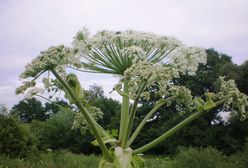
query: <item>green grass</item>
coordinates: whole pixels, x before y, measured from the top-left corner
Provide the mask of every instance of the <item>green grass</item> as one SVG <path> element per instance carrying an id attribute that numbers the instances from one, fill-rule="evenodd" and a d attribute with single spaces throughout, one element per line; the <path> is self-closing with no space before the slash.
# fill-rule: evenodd
<path id="1" fill-rule="evenodd" d="M 10 158 L 6 156 L 0 156 L 0 168 L 97 168 L 99 163 L 100 157 L 99 157 L 92 155 L 87 156 L 83 155 L 78 155 L 70 153 L 64 153 L 66 152 L 61 153 L 55 152 L 56 153 L 53 152 L 49 153 L 44 153 L 40 154 L 37 156 L 31 156 L 26 159 L 16 159 Z"/>
<path id="2" fill-rule="evenodd" d="M 24 159 L 11 158 L 7 156 L 2 155 L 1 157 L 0 155 L 0 168 L 98 168 L 98 165 L 100 160 L 100 156 L 90 155 L 79 155 L 67 152 L 49 152 L 47 153 L 42 153 L 38 155 L 30 156 L 28 158 Z M 145 159 L 146 159 L 148 168 L 164 168 L 165 163 L 167 159 L 165 157 L 159 156 L 146 156 Z"/>

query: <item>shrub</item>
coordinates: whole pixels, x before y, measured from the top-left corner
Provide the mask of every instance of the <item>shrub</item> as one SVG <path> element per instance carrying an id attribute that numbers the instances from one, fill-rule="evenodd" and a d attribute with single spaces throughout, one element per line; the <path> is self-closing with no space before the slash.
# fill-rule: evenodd
<path id="1" fill-rule="evenodd" d="M 36 150 L 35 139 L 33 135 L 31 134 L 28 126 L 19 124 L 13 117 L 11 117 L 0 115 L 0 139 L 1 137 L 0 144 L 0 152 L 1 154 L 5 154 L 10 156 L 14 156 L 23 157 L 29 155 L 27 154 Z"/>
<path id="2" fill-rule="evenodd" d="M 210 147 L 206 148 L 202 148 L 198 149 L 196 148 L 190 148 L 184 149 L 186 148 L 181 148 L 180 151 L 177 155 L 174 160 L 168 161 L 166 166 L 169 168 L 227 168 L 231 166 L 225 161 L 227 161 L 227 157 L 222 154 L 222 153 L 215 149 Z"/>
<path id="3" fill-rule="evenodd" d="M 233 168 L 247 168 L 248 166 L 248 142 L 245 145 L 244 150 L 240 152 L 237 153 L 237 154 L 230 156 L 230 163 L 232 164 Z"/>

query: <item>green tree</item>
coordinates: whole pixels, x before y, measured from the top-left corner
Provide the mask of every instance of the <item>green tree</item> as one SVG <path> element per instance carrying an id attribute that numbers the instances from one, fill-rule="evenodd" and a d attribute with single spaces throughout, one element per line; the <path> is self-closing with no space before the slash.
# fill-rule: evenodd
<path id="1" fill-rule="evenodd" d="M 0 104 L 0 115 L 8 115 L 8 111 L 7 107 L 3 104 Z"/>
<path id="2" fill-rule="evenodd" d="M 241 78 L 239 83 L 238 81 L 238 86 L 240 90 L 248 95 L 248 86 L 247 88 L 248 84 L 248 60 L 246 61 L 241 65 L 239 66 L 240 70 L 241 74 L 240 72 Z"/>
<path id="3" fill-rule="evenodd" d="M 66 102 L 62 100 L 54 102 L 46 102 L 45 105 L 44 109 L 47 115 L 48 113 L 50 117 L 51 116 L 52 116 L 58 113 L 61 109 L 61 107 L 68 108 L 70 108 L 70 105 Z"/>
<path id="4" fill-rule="evenodd" d="M 36 149 L 36 140 L 34 136 L 30 133 L 29 127 L 25 126 L 26 125 L 21 125 L 17 122 L 15 118 L 7 116 L 1 115 L 0 116 L 0 154 L 5 154 L 14 157 L 24 157 L 28 155 L 30 153 L 35 151 Z"/>
<path id="5" fill-rule="evenodd" d="M 72 129 L 73 124 L 75 115 L 75 114 L 76 113 L 69 109 L 60 109 L 55 115 L 48 119 L 44 122 L 33 121 L 31 124 L 34 132 L 39 139 L 39 148 L 43 150 L 50 149 L 57 150 L 66 149 L 76 153 L 84 152 L 85 153 L 89 153 L 89 151 L 83 150 L 82 147 L 87 147 L 85 146 L 90 145 L 90 140 L 88 140 L 88 144 L 81 147 L 82 143 L 81 141 L 84 139 L 84 136 L 80 134 L 79 130 L 76 130 Z M 90 139 L 93 140 L 92 136 Z M 91 149 L 93 148 L 92 146 Z"/>
<path id="6" fill-rule="evenodd" d="M 49 118 L 49 114 L 46 111 L 41 102 L 37 100 L 34 98 L 30 99 L 26 99 L 19 102 L 18 104 L 14 105 L 11 111 L 11 114 L 18 116 L 21 122 L 29 123 L 33 120 L 35 119 L 37 120 L 44 121 Z"/>

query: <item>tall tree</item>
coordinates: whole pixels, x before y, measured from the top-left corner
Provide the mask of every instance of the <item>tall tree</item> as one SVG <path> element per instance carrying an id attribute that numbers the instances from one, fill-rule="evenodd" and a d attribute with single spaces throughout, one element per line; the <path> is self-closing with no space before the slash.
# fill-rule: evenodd
<path id="1" fill-rule="evenodd" d="M 11 111 L 11 114 L 16 115 L 18 116 L 21 122 L 29 123 L 33 120 L 35 119 L 37 120 L 44 121 L 49 118 L 49 114 L 46 111 L 41 102 L 34 98 L 30 99 L 21 100 L 18 104 L 14 105 Z"/>

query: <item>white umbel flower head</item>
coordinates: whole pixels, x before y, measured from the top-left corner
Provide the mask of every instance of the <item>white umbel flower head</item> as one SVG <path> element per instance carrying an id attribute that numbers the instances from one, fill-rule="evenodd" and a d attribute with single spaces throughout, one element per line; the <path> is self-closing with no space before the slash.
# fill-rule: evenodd
<path id="1" fill-rule="evenodd" d="M 174 50 L 183 45 L 179 40 L 170 37 L 157 35 L 152 33 L 139 32 L 131 30 L 119 32 L 107 31 L 103 31 L 99 32 L 92 36 L 89 36 L 88 32 L 83 29 L 76 34 L 73 44 L 75 49 L 79 50 L 81 55 L 84 59 L 84 68 L 88 70 L 93 72 L 106 73 L 117 75 L 124 75 L 125 70 L 126 70 L 139 60 L 146 60 L 151 63 L 158 63 Z M 80 37 L 84 37 L 82 41 Z"/>
<path id="2" fill-rule="evenodd" d="M 180 72 L 184 74 L 195 75 L 196 72 L 198 68 L 199 64 L 206 64 L 207 60 L 207 55 L 204 49 L 199 48 L 195 47 L 189 47 L 187 48 L 183 47 L 179 47 L 181 48 L 177 48 L 170 56 L 170 63 L 174 65 Z"/>
<path id="3" fill-rule="evenodd" d="M 30 99 L 34 96 L 38 94 L 43 94 L 44 93 L 44 89 L 42 88 L 35 87 L 33 88 L 28 90 L 26 95 L 25 96 L 26 99 Z"/>
<path id="4" fill-rule="evenodd" d="M 26 65 L 25 70 L 21 75 L 20 78 L 25 79 L 31 77 L 35 77 L 40 73 L 43 71 L 46 71 L 52 69 L 58 69 L 61 71 L 63 70 L 65 65 L 81 66 L 80 65 L 79 57 L 76 55 L 76 51 L 64 46 L 65 45 L 59 45 L 61 46 L 51 47 L 46 51 L 42 51 L 40 55 L 33 60 L 30 64 Z"/>
<path id="5" fill-rule="evenodd" d="M 248 96 L 242 93 L 238 90 L 237 86 L 234 81 L 235 80 L 230 80 L 226 81 L 225 82 L 224 77 L 220 77 L 220 80 L 221 84 L 220 89 L 216 96 L 219 99 L 229 99 L 225 102 L 224 107 L 225 111 L 229 111 L 233 112 L 239 116 L 241 120 L 244 120 L 248 118 Z"/>

